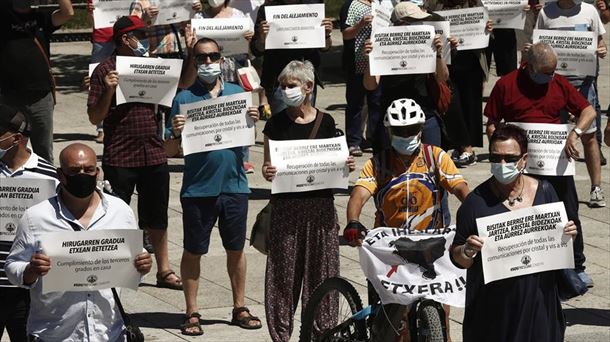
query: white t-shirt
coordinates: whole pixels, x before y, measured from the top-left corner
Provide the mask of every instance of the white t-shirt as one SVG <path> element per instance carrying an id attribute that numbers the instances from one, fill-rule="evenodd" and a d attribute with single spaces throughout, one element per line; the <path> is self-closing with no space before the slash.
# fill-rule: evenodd
<path id="1" fill-rule="evenodd" d="M 583 2 L 579 5 L 574 6 L 568 9 L 563 9 L 559 7 L 557 2 L 553 2 L 547 4 L 539 14 L 537 24 L 538 29 L 562 30 L 569 31 L 587 31 L 596 32 L 598 36 L 604 35 L 606 31 L 596 8 L 592 5 Z"/>

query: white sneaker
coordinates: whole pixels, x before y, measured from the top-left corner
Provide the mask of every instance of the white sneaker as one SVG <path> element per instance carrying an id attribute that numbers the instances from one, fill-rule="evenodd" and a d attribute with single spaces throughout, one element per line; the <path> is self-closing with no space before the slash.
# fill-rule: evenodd
<path id="1" fill-rule="evenodd" d="M 597 186 L 591 191 L 590 196 L 590 198 L 589 207 L 594 208 L 598 208 L 605 207 L 606 205 L 605 199 L 603 194 L 603 190 L 599 187 Z"/>

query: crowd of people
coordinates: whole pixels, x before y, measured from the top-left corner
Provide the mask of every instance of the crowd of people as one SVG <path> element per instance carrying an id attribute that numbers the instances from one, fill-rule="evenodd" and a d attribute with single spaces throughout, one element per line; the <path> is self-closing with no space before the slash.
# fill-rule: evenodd
<path id="1" fill-rule="evenodd" d="M 335 138 L 344 129 L 349 155 L 344 164 L 350 172 L 357 170 L 355 158 L 371 153 L 350 194 L 343 234 L 353 246 L 361 245 L 367 230 L 360 219 L 363 206 L 372 196 L 377 210 L 373 227 L 399 227 L 420 232 L 447 226 L 452 222 L 447 197 L 452 193 L 461 203 L 455 219 L 457 233 L 450 252 L 455 266 L 468 269 L 463 335 L 464 341 L 563 341 L 565 330 L 555 271 L 540 272 L 484 284 L 480 252 L 485 242 L 478 234 L 476 219 L 541 204 L 563 201 L 567 215 L 564 233 L 574 240 L 574 269 L 582 283 L 593 287 L 593 280 L 585 271 L 584 235 L 578 212 L 579 202 L 574 176 L 544 176 L 523 174 L 528 158 L 528 138 L 524 130 L 509 123 L 572 124 L 565 143 L 566 157 L 580 159 L 577 143 L 580 139 L 591 184 L 589 207 L 605 207 L 601 167 L 607 163 L 601 151 L 602 138 L 610 146 L 610 125 L 602 133 L 600 96 L 596 76 L 557 75 L 557 54 L 548 43 L 532 43 L 531 29 L 590 31 L 597 36 L 597 65 L 607 55 L 604 24 L 610 21 L 608 1 L 557 0 L 542 5 L 535 1 L 523 8 L 528 18 L 525 30 L 495 29 L 491 20 L 484 29 L 492 37 L 486 49 L 460 50 L 458 37 L 450 36 L 451 65 L 442 58 L 445 44 L 437 34 L 432 42 L 436 53 L 435 71 L 425 74 L 371 76 L 368 59 L 374 48 L 371 36 L 375 5 L 392 6 L 391 26 L 418 25 L 425 21 L 443 21 L 443 10 L 482 7 L 481 0 L 344 0 L 338 20 L 343 39 L 343 71 L 345 78 L 345 123 L 316 108 L 316 96 L 323 86 L 322 57 L 332 46 L 332 18 L 323 18 L 324 47 L 301 49 L 265 49 L 270 26 L 264 10 L 272 6 L 320 3 L 324 0 L 192 0 L 193 18 L 251 18 L 253 27 L 243 35 L 250 52 L 226 57 L 219 42 L 194 31 L 189 22 L 153 25 L 160 9 L 154 1 L 134 0 L 125 16 L 118 18 L 112 27 L 92 29 L 91 63 L 99 63 L 84 81 L 88 94 L 86 112 L 103 150 L 100 168 L 92 147 L 74 142 L 61 151 L 57 168 L 53 156 L 53 112 L 57 97 L 50 56 L 50 36 L 74 16 L 72 0 L 57 0 L 58 9 L 48 11 L 37 8 L 34 0 L 7 0 L 0 5 L 0 159 L 0 178 L 52 180 L 57 194 L 25 211 L 12 241 L 0 240 L 0 338 L 6 328 L 11 341 L 125 341 L 125 324 L 112 289 L 42 293 L 42 283 L 53 264 L 40 245 L 39 236 L 46 233 L 113 229 L 117 227 L 145 230 L 145 249 L 133 259 L 134 271 L 145 276 L 156 261 L 156 287 L 184 292 L 186 311 L 181 334 L 195 336 L 204 334 L 198 300 L 201 258 L 208 253 L 212 230 L 217 225 L 225 252 L 233 303 L 231 324 L 246 329 L 259 329 L 266 325 L 273 342 L 289 342 L 294 329 L 294 317 L 300 301 L 304 308 L 315 290 L 325 279 L 339 275 L 339 221 L 332 189 L 271 194 L 273 208 L 264 285 L 265 322 L 245 306 L 246 264 L 245 252 L 249 188 L 247 175 L 259 167 L 264 179 L 272 183 L 278 171 L 270 156 L 269 141 Z M 246 114 L 251 123 L 264 119 L 264 163 L 258 166 L 250 162 L 248 145 L 185 155 L 180 196 L 184 242 L 179 274 L 170 268 L 168 242 L 168 210 L 170 191 L 169 157 L 182 157 L 181 141 L 187 118 L 180 108 L 184 105 L 244 93 L 237 70 L 252 64 L 260 76 L 261 89 L 256 94 L 259 106 L 247 107 Z M 117 57 L 151 57 L 184 61 L 172 107 L 140 102 L 117 104 Z M 470 191 L 467 170 L 479 160 L 474 149 L 483 147 L 485 137 L 489 142 L 490 178 Z M 336 303 L 328 300 L 317 320 L 320 327 L 333 321 Z M 498 79 L 485 105 L 482 92 L 490 73 L 493 58 Z M 408 338 L 404 332 L 377 327 L 384 342 Z M 128 204 L 137 190 L 137 219 Z M 96 1 L 86 0 L 91 24 Z M 400 327 L 403 309 L 398 306 L 395 325 Z M 520 34 L 526 45 L 517 46 Z"/>

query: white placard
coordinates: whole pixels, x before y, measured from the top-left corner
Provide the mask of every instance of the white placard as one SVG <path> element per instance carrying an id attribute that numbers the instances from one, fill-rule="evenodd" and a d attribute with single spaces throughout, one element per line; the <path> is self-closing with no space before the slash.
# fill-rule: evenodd
<path id="1" fill-rule="evenodd" d="M 414 25 L 412 26 L 395 26 L 384 28 L 379 28 L 372 34 L 373 50 L 369 55 L 370 71 L 371 75 L 424 74 L 433 73 L 436 69 L 436 50 L 433 44 L 435 33 L 434 27 L 427 25 Z"/>
<path id="2" fill-rule="evenodd" d="M 139 57 L 116 56 L 116 69 L 118 73 L 119 82 L 116 92 L 116 101 L 117 105 L 134 102 L 157 104 L 171 107 L 173 98 L 175 96 L 181 72 L 182 64 L 182 60 L 178 59 L 170 59 Z"/>
<path id="3" fill-rule="evenodd" d="M 41 278 L 43 293 L 58 291 L 90 291 L 118 287 L 124 287 L 137 290 L 141 277 L 134 265 L 135 257 L 142 252 L 142 230 L 136 229 L 117 229 L 115 230 L 99 230 L 47 233 L 39 235 L 42 251 L 51 259 L 51 268 L 48 274 Z"/>
<path id="4" fill-rule="evenodd" d="M 153 25 L 164 25 L 182 22 L 190 20 L 193 16 L 194 12 L 192 8 L 193 4 L 193 0 L 151 0 L 149 5 L 158 7 L 159 13 L 157 16 L 153 18 Z"/>
<path id="5" fill-rule="evenodd" d="M 349 169 L 346 163 L 349 155 L 347 144 L 344 136 L 322 139 L 288 140 L 277 141 L 269 140 L 269 148 L 271 160 L 271 164 L 277 168 L 277 173 L 272 182 L 272 194 L 291 192 L 301 192 L 314 190 L 339 188 L 344 189 L 348 188 Z"/>
<path id="6" fill-rule="evenodd" d="M 528 138 L 528 159 L 526 168 L 526 172 L 532 174 L 552 176 L 570 176 L 575 175 L 575 163 L 566 156 L 564 148 L 565 148 L 567 137 L 572 128 L 567 124 L 550 124 L 524 123 L 510 122 L 526 130 Z"/>
<path id="7" fill-rule="evenodd" d="M 489 18 L 487 9 L 483 7 L 474 7 L 472 8 L 438 11 L 437 13 L 450 22 L 450 27 L 451 35 L 457 38 L 459 43 L 457 50 L 468 50 L 486 48 L 489 43 L 489 33 L 486 29 L 486 25 Z"/>
<path id="8" fill-rule="evenodd" d="M 132 0 L 94 0 L 93 3 L 95 8 L 93 12 L 94 26 L 95 29 L 113 27 L 114 23 L 121 17 L 130 15 L 131 5 L 135 2 Z"/>
<path id="9" fill-rule="evenodd" d="M 455 230 L 448 228 L 436 234 L 410 234 L 405 228 L 392 228 L 382 227 L 369 231 L 359 251 L 361 267 L 367 279 L 371 282 L 383 303 L 396 303 L 408 305 L 422 298 L 428 298 L 450 306 L 465 307 L 466 279 L 466 270 L 455 267 L 450 259 L 449 250 L 455 236 Z"/>
<path id="10" fill-rule="evenodd" d="M 498 28 L 515 29 L 523 30 L 525 25 L 526 15 L 524 9 L 528 4 L 528 0 L 482 0 L 484 6 L 488 9 L 489 17 L 493 22 L 494 29 Z"/>
<path id="11" fill-rule="evenodd" d="M 556 72 L 561 75 L 584 76 L 595 76 L 596 72 L 597 54 L 596 56 L 597 44 L 597 36 L 595 32 L 583 31 L 538 30 L 534 29 L 532 38 L 534 43 L 545 42 L 552 46 L 557 54 L 557 63 Z"/>
<path id="12" fill-rule="evenodd" d="M 568 221 L 563 202 L 556 202 L 485 217 L 476 219 L 479 236 L 484 240 L 481 256 L 484 279 L 485 284 L 498 280 L 524 275 L 552 270 L 574 268 L 573 245 L 571 238 L 563 233 L 564 227 Z"/>
<path id="13" fill-rule="evenodd" d="M 89 63 L 88 70 L 88 76 L 91 77 L 95 69 L 100 63 L 91 63 L 90 65 Z"/>
<path id="14" fill-rule="evenodd" d="M 429 25 L 434 27 L 436 34 L 440 35 L 441 42 L 443 42 L 442 51 L 442 56 L 444 61 L 447 65 L 451 65 L 451 45 L 448 39 L 451 35 L 450 28 L 450 23 L 447 21 L 424 21 L 421 25 Z"/>
<path id="15" fill-rule="evenodd" d="M 204 37 L 211 38 L 217 41 L 221 48 L 221 53 L 225 56 L 230 56 L 240 54 L 247 54 L 249 51 L 249 43 L 244 37 L 245 33 L 252 30 L 250 18 L 213 18 L 211 19 L 195 19 L 191 20 L 191 25 L 195 30 L 198 39 Z"/>
<path id="16" fill-rule="evenodd" d="M 180 113 L 187 117 L 182 135 L 182 144 L 184 155 L 242 146 L 255 145 L 255 123 L 246 113 L 248 108 L 252 106 L 252 93 L 248 92 L 205 100 L 193 103 L 180 105 Z"/>
<path id="17" fill-rule="evenodd" d="M 373 1 L 371 4 L 371 10 L 373 17 L 372 24 L 371 22 L 372 28 L 372 33 L 374 33 L 377 29 L 381 28 L 385 28 L 391 26 L 391 16 L 393 9 L 392 3 L 389 1 L 384 1 L 380 3 Z"/>
<path id="18" fill-rule="evenodd" d="M 315 48 L 321 48 L 325 47 L 325 28 L 321 25 L 325 15 L 324 4 L 309 4 L 307 5 L 286 5 L 265 7 L 265 14 L 267 22 L 269 23 L 270 29 L 265 41 L 265 49 L 269 50 L 274 49 L 292 49 Z"/>
<path id="19" fill-rule="evenodd" d="M 28 208 L 56 195 L 56 182 L 50 179 L 39 179 L 20 177 L 15 178 L 11 177 L 10 178 L 0 177 L 0 241 L 13 241 L 16 235 L 18 223 L 24 213 Z"/>
<path id="20" fill-rule="evenodd" d="M 259 7 L 264 4 L 265 0 L 241 0 L 237 1 L 231 1 L 230 6 L 239 10 L 246 14 L 250 17 L 252 22 L 255 22 L 257 17 Z"/>

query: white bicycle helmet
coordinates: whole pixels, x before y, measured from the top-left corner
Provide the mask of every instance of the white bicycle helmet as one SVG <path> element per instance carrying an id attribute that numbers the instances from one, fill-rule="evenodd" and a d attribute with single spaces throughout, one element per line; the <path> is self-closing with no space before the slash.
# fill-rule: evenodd
<path id="1" fill-rule="evenodd" d="M 393 101 L 387 109 L 384 119 L 384 123 L 385 127 L 398 127 L 407 126 L 425 123 L 425 115 L 421 108 L 414 100 L 406 98 L 402 98 Z"/>

